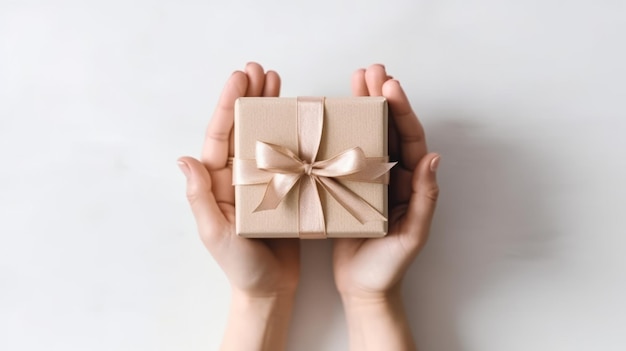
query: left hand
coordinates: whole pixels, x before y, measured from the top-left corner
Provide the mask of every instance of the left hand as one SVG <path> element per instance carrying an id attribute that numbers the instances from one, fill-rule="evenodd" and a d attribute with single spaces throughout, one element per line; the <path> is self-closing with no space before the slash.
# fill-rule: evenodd
<path id="1" fill-rule="evenodd" d="M 389 130 L 389 146 L 390 160 L 400 162 L 391 171 L 389 203 L 389 234 L 382 238 L 356 239 L 346 238 L 334 240 L 334 274 L 337 287 L 343 298 L 370 299 L 385 299 L 390 292 L 398 290 L 403 277 L 410 264 L 426 242 L 438 195 L 438 188 L 435 177 L 439 156 L 433 153 L 427 154 L 424 132 L 399 82 L 389 77 L 383 65 L 373 65 L 368 68 L 358 70 L 354 73 L 352 81 L 353 94 L 359 96 L 384 96 L 388 102 L 390 111 Z"/>

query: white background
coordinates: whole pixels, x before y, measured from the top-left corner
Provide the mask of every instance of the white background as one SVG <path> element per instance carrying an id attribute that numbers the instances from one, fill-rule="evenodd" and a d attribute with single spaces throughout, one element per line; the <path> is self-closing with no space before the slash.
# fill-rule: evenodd
<path id="1" fill-rule="evenodd" d="M 226 279 L 199 241 L 184 195 L 184 180 L 175 163 L 178 155 L 199 155 L 204 130 L 226 77 L 252 59 L 283 75 L 283 95 L 348 95 L 351 71 L 381 61 L 404 84 L 427 131 L 430 149 L 443 154 L 439 177 L 442 193 L 430 242 L 409 271 L 404 288 L 411 325 L 421 350 L 453 351 L 582 350 L 626 350 L 626 162 L 625 67 L 626 4 L 618 0 L 436 1 L 183 1 L 0 1 L 0 350 L 212 350 L 218 348 L 227 315 L 229 291 Z M 341 305 L 331 280 L 329 240 L 303 242 L 303 274 L 289 340 L 289 350 L 342 350 L 348 347 Z"/>

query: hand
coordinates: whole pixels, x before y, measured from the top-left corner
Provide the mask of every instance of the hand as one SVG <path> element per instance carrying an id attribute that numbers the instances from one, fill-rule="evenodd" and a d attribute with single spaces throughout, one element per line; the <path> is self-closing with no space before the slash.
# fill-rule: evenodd
<path id="1" fill-rule="evenodd" d="M 235 71 L 227 82 L 207 131 L 201 158 L 202 162 L 190 157 L 179 158 L 179 166 L 187 178 L 187 195 L 203 243 L 227 276 L 232 288 L 232 295 L 229 319 L 221 346 L 221 350 L 280 350 L 284 349 L 299 273 L 299 239 L 276 239 L 272 240 L 246 239 L 235 234 L 235 214 L 234 191 L 232 184 L 232 170 L 228 164 L 228 158 L 234 155 L 233 131 L 235 99 L 244 96 L 279 96 L 280 79 L 277 73 L 269 70 L 266 74 L 262 67 L 255 63 L 248 63 L 243 71 Z"/>
<path id="2" fill-rule="evenodd" d="M 389 202 L 389 234 L 382 238 L 356 239 L 348 238 L 336 239 L 334 243 L 333 261 L 335 281 L 344 303 L 350 339 L 350 350 L 415 350 L 415 344 L 408 324 L 401 297 L 401 285 L 402 279 L 410 264 L 426 242 L 438 195 L 438 188 L 435 175 L 440 156 L 433 153 L 427 154 L 424 132 L 399 82 L 388 76 L 383 65 L 372 65 L 367 70 L 361 69 L 354 73 L 352 81 L 353 94 L 359 96 L 383 96 L 387 99 L 390 111 L 389 130 L 389 152 L 391 160 L 400 162 L 391 170 Z"/>
<path id="3" fill-rule="evenodd" d="M 398 286 L 409 265 L 426 242 L 438 195 L 438 188 L 435 177 L 435 172 L 440 157 L 435 153 L 427 154 L 424 132 L 399 82 L 388 76 L 383 65 L 372 65 L 367 70 L 361 69 L 354 73 L 352 81 L 353 94 L 357 96 L 383 96 L 387 99 L 390 109 L 389 132 L 389 152 L 391 161 L 400 161 L 391 171 L 389 202 L 389 233 L 383 238 L 359 239 L 336 239 L 334 243 L 334 273 L 337 287 L 341 294 L 363 298 L 383 296 Z"/>
<path id="4" fill-rule="evenodd" d="M 203 243 L 226 274 L 233 289 L 251 296 L 269 296 L 277 294 L 290 294 L 295 292 L 299 274 L 299 243 L 297 239 L 252 240 L 240 237 L 235 234 L 235 214 L 234 191 L 232 184 L 232 168 L 228 166 L 228 158 L 234 155 L 233 135 L 234 105 L 236 99 L 243 96 L 279 96 L 280 80 L 278 73 L 271 71 L 265 72 L 259 64 L 249 62 L 244 71 L 237 71 L 228 79 L 206 133 L 202 154 L 202 163 L 192 157 L 183 157 L 179 159 L 179 165 L 188 178 L 187 196 L 197 223 L 199 233 Z"/>

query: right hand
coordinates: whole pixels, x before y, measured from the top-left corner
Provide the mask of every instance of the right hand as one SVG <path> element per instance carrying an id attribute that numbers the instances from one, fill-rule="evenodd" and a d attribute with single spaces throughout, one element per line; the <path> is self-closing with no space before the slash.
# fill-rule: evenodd
<path id="1" fill-rule="evenodd" d="M 280 76 L 274 71 L 265 72 L 258 63 L 248 63 L 243 71 L 235 71 L 227 82 L 219 100 L 217 107 L 207 130 L 202 153 L 201 162 L 191 157 L 180 157 L 179 166 L 187 178 L 187 195 L 203 243 L 225 273 L 233 289 L 248 296 L 255 297 L 273 297 L 277 295 L 294 295 L 297 286 L 299 275 L 299 239 L 246 239 L 235 234 L 235 213 L 234 190 L 232 183 L 232 167 L 228 167 L 228 158 L 234 155 L 233 135 L 234 105 L 236 99 L 243 96 L 259 96 L 274 97 L 279 95 L 280 87 Z"/>

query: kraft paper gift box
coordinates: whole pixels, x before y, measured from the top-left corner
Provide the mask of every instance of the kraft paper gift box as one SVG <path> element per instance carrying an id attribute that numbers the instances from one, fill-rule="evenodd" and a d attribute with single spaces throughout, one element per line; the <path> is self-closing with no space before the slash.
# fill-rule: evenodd
<path id="1" fill-rule="evenodd" d="M 323 98 L 281 98 L 251 97 L 238 99 L 235 104 L 235 153 L 233 163 L 233 183 L 235 187 L 236 219 L 236 231 L 238 235 L 253 238 L 299 237 L 304 238 L 348 237 L 381 237 L 387 234 L 387 205 L 389 170 L 394 164 L 387 162 L 387 101 L 382 97 Z"/>

